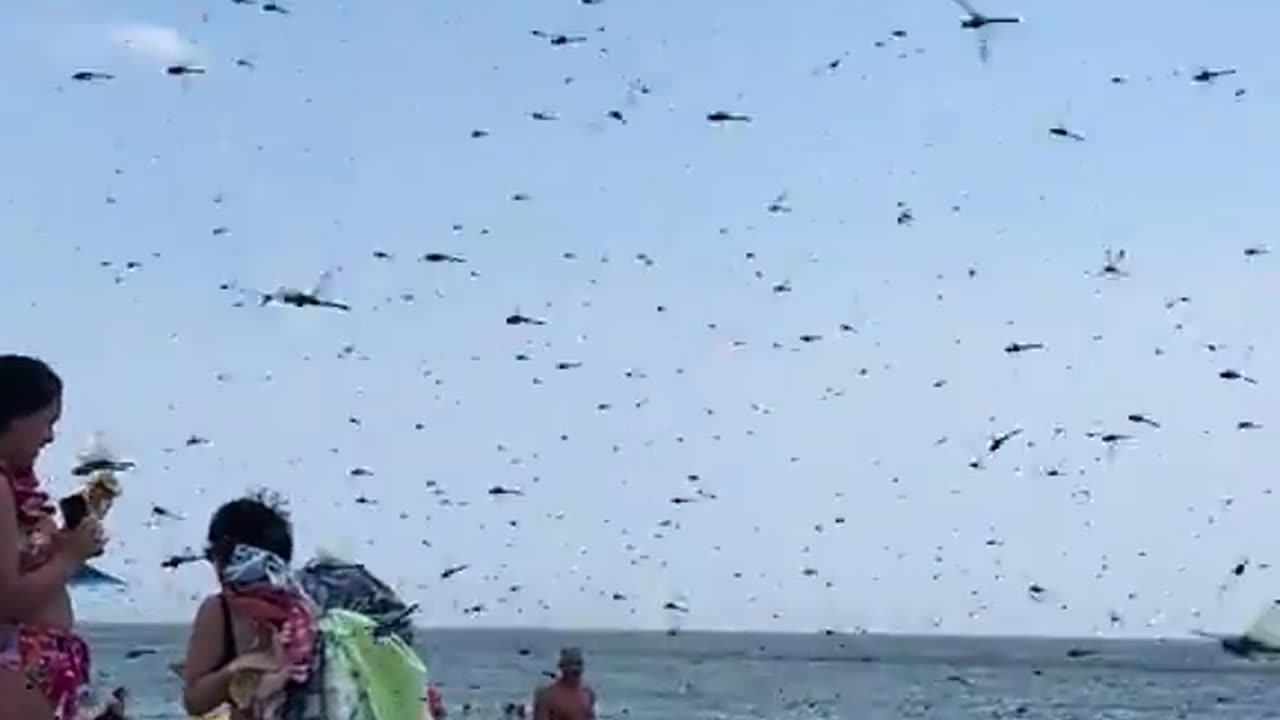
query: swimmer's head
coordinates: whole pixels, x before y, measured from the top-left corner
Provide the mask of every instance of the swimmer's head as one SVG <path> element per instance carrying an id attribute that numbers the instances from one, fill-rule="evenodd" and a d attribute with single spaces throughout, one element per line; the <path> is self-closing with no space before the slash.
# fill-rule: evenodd
<path id="1" fill-rule="evenodd" d="M 574 680 L 581 678 L 584 672 L 585 663 L 582 651 L 578 648 L 574 647 L 566 647 L 561 650 L 558 662 L 558 666 L 564 678 Z"/>
<path id="2" fill-rule="evenodd" d="M 0 460 L 19 466 L 30 466 L 34 463 L 41 449 L 53 440 L 55 426 L 61 415 L 63 384 L 59 376 L 43 361 L 32 357 L 17 355 L 0 355 Z"/>
<path id="3" fill-rule="evenodd" d="M 207 535 L 206 558 L 219 570 L 228 563 L 236 546 L 245 545 L 274 553 L 287 562 L 291 562 L 293 551 L 292 527 L 280 496 L 267 491 L 257 491 L 246 497 L 231 501 L 218 508 L 210 522 Z"/>

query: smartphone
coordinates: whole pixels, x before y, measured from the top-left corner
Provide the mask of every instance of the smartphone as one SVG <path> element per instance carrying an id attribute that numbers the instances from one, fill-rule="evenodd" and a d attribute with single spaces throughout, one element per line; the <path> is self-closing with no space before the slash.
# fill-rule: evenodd
<path id="1" fill-rule="evenodd" d="M 88 514 L 87 500 L 80 493 L 62 498 L 59 502 L 60 511 L 63 517 L 65 530 L 75 530 Z"/>

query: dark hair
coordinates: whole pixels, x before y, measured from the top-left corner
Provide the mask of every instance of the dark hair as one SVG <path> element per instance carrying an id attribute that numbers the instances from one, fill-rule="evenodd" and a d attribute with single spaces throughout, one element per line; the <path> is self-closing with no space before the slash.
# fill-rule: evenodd
<path id="1" fill-rule="evenodd" d="M 28 356 L 8 354 L 0 356 L 0 432 L 5 432 L 14 421 L 33 415 L 49 405 L 62 395 L 63 381 L 44 361 Z"/>
<path id="2" fill-rule="evenodd" d="M 209 560 L 223 564 L 229 561 L 236 545 L 242 544 L 272 552 L 287 562 L 291 561 L 293 552 L 292 527 L 282 498 L 277 494 L 264 490 L 260 490 L 224 504 L 215 511 L 208 528 L 206 554 Z"/>

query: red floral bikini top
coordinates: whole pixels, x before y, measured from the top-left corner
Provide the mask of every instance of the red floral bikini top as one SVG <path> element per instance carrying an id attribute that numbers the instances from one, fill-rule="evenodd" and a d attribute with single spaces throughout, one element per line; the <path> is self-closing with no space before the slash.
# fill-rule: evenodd
<path id="1" fill-rule="evenodd" d="M 52 555 L 52 541 L 57 528 L 54 519 L 55 509 L 51 502 L 49 494 L 41 490 L 33 468 L 15 471 L 0 462 L 0 476 L 7 480 L 14 499 L 18 528 L 21 534 L 19 550 L 19 569 L 21 573 L 31 572 L 48 562 Z"/>

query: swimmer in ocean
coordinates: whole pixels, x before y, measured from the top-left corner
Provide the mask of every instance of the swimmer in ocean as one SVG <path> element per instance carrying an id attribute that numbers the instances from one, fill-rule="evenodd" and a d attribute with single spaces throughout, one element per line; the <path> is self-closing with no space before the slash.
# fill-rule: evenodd
<path id="1" fill-rule="evenodd" d="M 585 664 L 582 652 L 579 648 L 568 647 L 561 651 L 558 664 L 560 675 L 555 681 L 538 689 L 535 695 L 534 702 L 533 720 L 595 720 L 596 716 L 595 708 L 596 700 L 595 692 L 583 682 Z"/>

